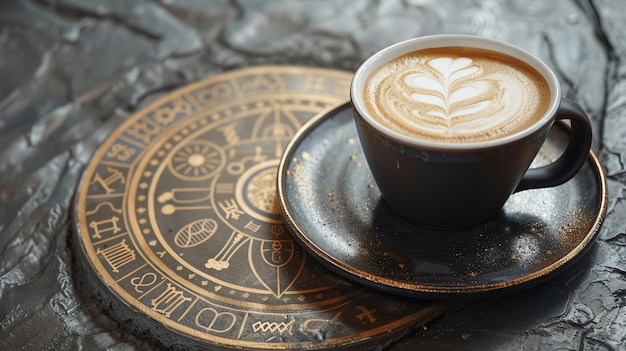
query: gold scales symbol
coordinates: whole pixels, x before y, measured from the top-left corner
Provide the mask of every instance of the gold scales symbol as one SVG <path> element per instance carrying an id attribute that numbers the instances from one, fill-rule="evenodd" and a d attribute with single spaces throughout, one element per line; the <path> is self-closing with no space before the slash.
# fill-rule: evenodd
<path id="1" fill-rule="evenodd" d="M 113 132 L 96 152 L 87 168 L 76 198 L 76 245 L 93 279 L 86 280 L 118 307 L 110 311 L 125 320 L 138 321 L 138 316 L 154 322 L 155 326 L 140 322 L 132 327 L 146 329 L 162 342 L 182 342 L 204 347 L 234 349 L 320 349 L 337 345 L 365 349 L 386 343 L 412 326 L 432 316 L 423 302 L 407 301 L 353 286 L 318 266 L 295 245 L 283 225 L 275 199 L 276 166 L 286 144 L 298 128 L 317 113 L 347 99 L 350 74 L 330 70 L 295 67 L 256 67 L 227 73 L 178 90 L 138 112 Z M 174 332 L 163 337 L 164 330 Z"/>

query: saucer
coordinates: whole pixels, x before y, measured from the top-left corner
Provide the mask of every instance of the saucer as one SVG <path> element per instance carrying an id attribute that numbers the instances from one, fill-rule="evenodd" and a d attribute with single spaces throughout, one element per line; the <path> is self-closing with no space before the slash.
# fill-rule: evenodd
<path id="1" fill-rule="evenodd" d="M 301 128 L 287 147 L 279 164 L 278 183 L 279 204 L 288 228 L 296 241 L 325 266 L 352 281 L 390 293 L 429 299 L 473 298 L 509 293 L 544 281 L 563 271 L 588 250 L 597 235 L 605 214 L 607 205 L 607 183 L 597 156 L 591 151 L 586 163 L 577 175 L 565 184 L 555 187 L 522 191 L 511 196 L 497 217 L 477 226 L 463 230 L 447 231 L 430 229 L 410 223 L 395 214 L 385 203 L 371 175 L 360 145 L 349 102 L 320 113 Z M 541 166 L 556 160 L 567 144 L 567 126 L 557 122 L 531 167 Z"/>

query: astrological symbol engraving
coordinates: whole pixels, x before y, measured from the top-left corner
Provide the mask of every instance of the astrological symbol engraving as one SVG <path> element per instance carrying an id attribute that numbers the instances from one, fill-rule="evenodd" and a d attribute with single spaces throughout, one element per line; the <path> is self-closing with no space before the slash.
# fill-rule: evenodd
<path id="1" fill-rule="evenodd" d="M 126 133 L 138 140 L 142 141 L 145 144 L 149 144 L 153 138 L 157 136 L 161 132 L 161 128 L 146 121 L 137 121 L 130 125 L 127 130 Z"/>
<path id="2" fill-rule="evenodd" d="M 167 288 L 156 298 L 151 300 L 151 307 L 154 311 L 162 314 L 168 317 L 170 317 L 173 312 L 185 302 L 191 301 L 191 298 L 184 296 L 184 292 L 175 288 L 171 283 L 167 283 Z"/>
<path id="3" fill-rule="evenodd" d="M 112 194 L 115 190 L 111 188 L 112 184 L 119 181 L 121 184 L 125 184 L 125 178 L 122 172 L 114 168 L 108 167 L 106 168 L 110 175 L 105 178 L 102 178 L 99 173 L 95 173 L 94 177 L 90 183 L 91 186 L 97 183 L 104 189 L 107 194 Z"/>
<path id="4" fill-rule="evenodd" d="M 167 126 L 173 123 L 176 120 L 178 112 L 188 116 L 194 109 L 193 105 L 181 97 L 177 97 L 170 101 L 171 106 L 162 106 L 155 111 L 154 120 L 159 124 L 163 126 Z"/>
<path id="5" fill-rule="evenodd" d="M 202 219 L 189 223 L 180 230 L 177 233 L 174 237 L 174 243 L 179 247 L 184 248 L 188 248 L 196 246 L 204 242 L 214 235 L 217 230 L 218 226 L 217 222 L 212 219 Z"/>
<path id="6" fill-rule="evenodd" d="M 245 237 L 243 234 L 233 231 L 228 241 L 216 256 L 207 260 L 205 267 L 208 269 L 214 269 L 218 271 L 229 268 L 229 262 L 232 257 L 237 251 L 240 247 L 251 239 Z"/>
<path id="7" fill-rule="evenodd" d="M 240 161 L 236 161 L 232 162 L 227 166 L 227 170 L 230 174 L 234 175 L 238 175 L 245 171 L 246 167 L 246 162 L 259 163 L 264 161 L 267 159 L 267 155 L 263 155 L 263 149 L 258 145 L 255 149 L 255 154 L 250 156 L 243 157 Z"/>
<path id="8" fill-rule="evenodd" d="M 266 322 L 259 321 L 255 322 L 252 326 L 254 332 L 269 332 L 273 333 L 277 331 L 280 335 L 286 332 L 290 335 L 292 335 L 292 328 L 295 320 L 293 316 L 289 322 L 272 322 L 264 321 Z"/>
<path id="9" fill-rule="evenodd" d="M 224 333 L 228 331 L 235 325 L 237 318 L 233 313 L 227 312 L 219 312 L 212 308 L 204 308 L 198 312 L 195 318 L 195 322 L 197 326 L 203 329 L 208 332 Z"/>
<path id="10" fill-rule="evenodd" d="M 329 319 L 316 318 L 308 319 L 303 322 L 301 326 L 303 331 L 310 334 L 318 334 L 325 331 L 327 325 L 336 325 L 338 324 L 337 320 L 342 313 L 340 310 L 332 319 L 328 320 Z"/>
<path id="11" fill-rule="evenodd" d="M 270 233 L 273 235 L 277 238 L 285 232 L 285 229 L 283 225 L 275 224 L 270 228 Z"/>
<path id="12" fill-rule="evenodd" d="M 272 259 L 272 263 L 277 264 L 283 263 L 282 259 L 281 248 L 282 250 L 282 245 L 280 241 L 274 241 L 272 244 L 272 253 L 271 255 Z"/>
<path id="13" fill-rule="evenodd" d="M 230 124 L 223 127 L 217 128 L 217 131 L 221 132 L 225 138 L 228 145 L 235 145 L 239 143 L 240 139 L 236 129 L 236 125 L 234 124 Z"/>
<path id="14" fill-rule="evenodd" d="M 229 199 L 231 200 L 226 200 L 218 203 L 219 207 L 221 208 L 225 215 L 226 219 L 233 219 L 237 220 L 240 216 L 244 214 L 244 211 L 242 211 L 237 203 L 234 199 Z"/>
<path id="15" fill-rule="evenodd" d="M 133 277 L 130 281 L 131 285 L 133 285 L 135 291 L 139 293 L 143 293 L 144 291 L 145 290 L 139 288 L 145 288 L 150 286 L 154 284 L 157 280 L 157 276 L 155 273 L 149 272 L 144 274 L 140 277 Z"/>
<path id="16" fill-rule="evenodd" d="M 355 316 L 360 320 L 362 320 L 365 318 L 371 323 L 376 322 L 376 318 L 372 315 L 377 312 L 376 311 L 375 309 L 368 310 L 368 309 L 362 306 L 356 306 L 356 308 L 363 312 Z"/>
<path id="17" fill-rule="evenodd" d="M 258 232 L 258 230 L 262 227 L 261 224 L 259 224 L 251 220 L 243 227 L 254 232 Z"/>
<path id="18" fill-rule="evenodd" d="M 112 145 L 108 152 L 107 152 L 105 157 L 114 158 L 120 161 L 126 161 L 132 157 L 136 153 L 136 149 L 132 148 L 127 145 L 117 143 Z"/>
<path id="19" fill-rule="evenodd" d="M 184 205 L 175 205 L 168 203 L 162 206 L 161 211 L 163 215 L 172 215 L 178 210 L 199 210 L 212 209 L 212 206 L 208 205 L 188 205 L 191 204 L 200 203 L 204 201 L 209 201 L 211 197 L 211 192 L 210 188 L 172 188 L 171 191 L 163 192 L 157 199 L 159 203 L 171 202 Z"/>
<path id="20" fill-rule="evenodd" d="M 114 216 L 109 219 L 98 221 L 91 221 L 88 226 L 95 231 L 91 238 L 97 239 L 101 239 L 103 233 L 111 232 L 111 233 L 115 234 L 121 231 L 121 229 L 118 225 L 119 218 L 116 216 Z"/>
<path id="21" fill-rule="evenodd" d="M 92 215 L 100 211 L 101 207 L 106 206 L 107 206 L 111 209 L 110 210 L 121 215 L 122 211 L 121 209 L 114 208 L 116 207 L 110 202 L 108 201 L 105 202 L 100 202 L 93 210 L 89 211 L 86 212 L 86 215 Z"/>
<path id="22" fill-rule="evenodd" d="M 135 251 L 128 246 L 125 239 L 116 244 L 103 249 L 99 247 L 95 254 L 101 254 L 105 260 L 110 266 L 115 273 L 119 273 L 119 268 L 131 262 L 136 259 Z"/>
<path id="23" fill-rule="evenodd" d="M 269 266 L 276 267 L 280 267 L 286 265 L 292 258 L 294 253 L 293 240 L 274 240 L 272 241 L 263 241 L 261 246 L 261 250 L 262 256 L 264 260 Z"/>

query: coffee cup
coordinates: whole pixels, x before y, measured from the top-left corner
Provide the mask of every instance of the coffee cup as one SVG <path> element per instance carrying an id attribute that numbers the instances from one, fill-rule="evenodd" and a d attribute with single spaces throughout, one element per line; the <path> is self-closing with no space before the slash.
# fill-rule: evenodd
<path id="1" fill-rule="evenodd" d="M 548 66 L 532 54 L 507 43 L 487 38 L 468 35 L 435 35 L 408 40 L 388 47 L 371 56 L 356 71 L 351 84 L 350 95 L 358 134 L 368 165 L 385 202 L 395 212 L 410 222 L 432 228 L 449 229 L 471 227 L 496 216 L 512 193 L 529 189 L 557 186 L 571 179 L 581 168 L 588 156 L 592 137 L 591 125 L 585 111 L 574 101 L 561 97 L 561 90 L 557 76 Z M 555 120 L 569 120 L 569 143 L 560 157 L 546 166 L 529 168 L 546 139 Z"/>

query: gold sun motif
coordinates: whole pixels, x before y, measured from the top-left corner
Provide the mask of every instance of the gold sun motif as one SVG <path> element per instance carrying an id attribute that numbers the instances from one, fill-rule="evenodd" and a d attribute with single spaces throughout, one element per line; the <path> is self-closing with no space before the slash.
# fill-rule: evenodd
<path id="1" fill-rule="evenodd" d="M 171 171 L 177 176 L 185 180 L 200 180 L 207 179 L 216 174 L 223 164 L 225 157 L 222 149 L 210 142 L 201 140 L 195 140 L 182 147 L 177 151 L 174 154 L 169 165 Z"/>

